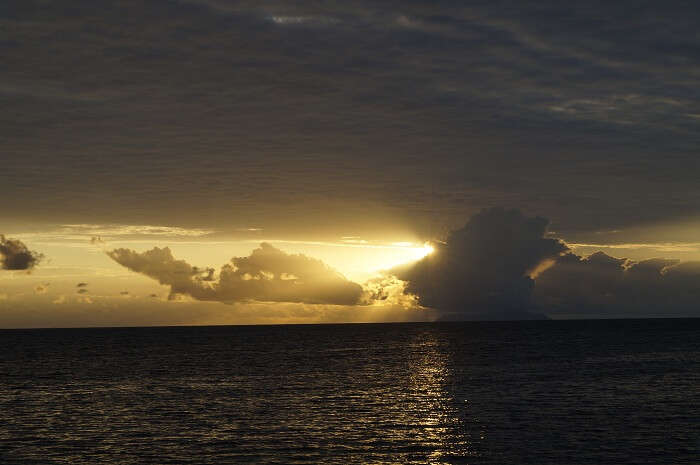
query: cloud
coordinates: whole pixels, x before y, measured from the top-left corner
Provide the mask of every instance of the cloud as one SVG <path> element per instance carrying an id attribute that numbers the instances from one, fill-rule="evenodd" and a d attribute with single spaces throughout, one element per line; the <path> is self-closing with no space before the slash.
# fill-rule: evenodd
<path id="1" fill-rule="evenodd" d="M 133 271 L 155 279 L 160 283 L 171 287 L 171 294 L 187 294 L 202 300 L 206 300 L 213 295 L 211 287 L 204 284 L 198 268 L 192 266 L 183 260 L 175 260 L 169 247 L 161 248 L 155 247 L 151 250 L 141 253 L 129 249 L 121 248 L 108 251 L 107 255 L 118 263 Z M 209 274 L 207 270 L 205 278 Z"/>
<path id="2" fill-rule="evenodd" d="M 394 272 L 399 279 L 406 281 L 406 292 L 416 295 L 421 305 L 441 310 L 445 318 L 530 318 L 532 307 L 530 298 L 534 283 L 530 275 L 543 262 L 554 258 L 568 249 L 564 243 L 556 239 L 545 237 L 548 220 L 538 217 L 533 218 L 527 217 L 517 210 L 492 208 L 483 210 L 471 218 L 463 228 L 450 233 L 445 243 L 434 243 L 435 251 L 418 262 L 395 269 Z"/>
<path id="3" fill-rule="evenodd" d="M 416 296 L 419 304 L 439 310 L 443 317 L 451 319 L 472 318 L 504 319 L 529 318 L 539 315 L 581 317 L 697 316 L 700 299 L 700 261 L 681 262 L 675 259 L 657 258 L 638 261 L 614 257 L 600 251 L 584 257 L 571 252 L 565 242 L 545 236 L 548 220 L 541 218 L 527 218 L 517 210 L 487 209 L 472 217 L 464 228 L 452 232 L 445 243 L 436 243 L 434 253 L 417 262 L 393 270 L 397 278 L 406 281 L 405 292 Z"/>
<path id="4" fill-rule="evenodd" d="M 361 302 L 363 290 L 360 285 L 349 280 L 319 260 L 300 254 L 288 254 L 267 243 L 263 243 L 247 257 L 233 257 L 231 262 L 222 266 L 216 279 L 213 268 L 199 269 L 182 260 L 176 260 L 169 248 L 155 248 L 142 253 L 122 248 L 109 251 L 108 255 L 118 263 L 134 271 L 158 280 L 162 284 L 170 286 L 172 296 L 185 294 L 199 300 L 228 302 L 226 303 L 257 301 L 284 302 L 296 302 L 314 304 L 354 305 Z"/>
<path id="5" fill-rule="evenodd" d="M 608 244 L 602 243 L 567 243 L 572 248 L 586 248 L 609 249 L 626 249 L 630 250 L 645 249 L 655 250 L 661 252 L 696 252 L 700 251 L 700 242 L 651 242 L 643 243 L 640 242 L 636 243 L 612 243 Z"/>
<path id="6" fill-rule="evenodd" d="M 389 274 L 371 279 L 363 283 L 364 293 L 363 303 L 370 305 L 377 305 L 399 307 L 407 309 L 420 307 L 416 296 L 406 292 L 406 282 L 399 279 L 395 276 Z"/>
<path id="7" fill-rule="evenodd" d="M 205 301 L 235 303 L 278 302 L 372 307 L 383 306 L 394 309 L 432 310 L 430 318 L 451 319 L 524 319 L 569 316 L 685 316 L 697 314 L 697 304 L 700 300 L 700 262 L 681 262 L 675 259 L 657 258 L 635 261 L 598 252 L 584 257 L 573 253 L 567 244 L 547 233 L 548 220 L 541 217 L 528 217 L 516 209 L 489 208 L 477 213 L 460 229 L 451 232 L 444 242 L 432 242 L 434 252 L 417 261 L 394 268 L 387 275 L 367 281 L 363 286 L 348 280 L 321 261 L 301 254 L 289 254 L 264 242 L 247 257 L 235 257 L 217 271 L 213 268 L 200 268 L 175 258 L 169 248 L 156 248 L 143 252 L 126 249 L 117 249 L 106 252 L 112 259 L 131 270 L 153 278 L 171 288 L 167 300 L 178 302 Z"/>
<path id="8" fill-rule="evenodd" d="M 15 239 L 9 239 L 0 234 L 0 269 L 9 270 L 32 270 L 44 257 L 42 254 L 29 250 L 25 244 L 19 240 Z"/>
<path id="9" fill-rule="evenodd" d="M 569 253 L 558 258 L 553 265 L 539 276 L 536 283 L 534 297 L 535 303 L 550 315 L 587 316 L 680 316 L 697 315 L 700 298 L 700 261 L 681 262 L 675 259 L 655 258 L 639 261 L 611 257 L 601 251 L 585 257 Z"/>
<path id="10" fill-rule="evenodd" d="M 631 1 L 598 3 L 595 7 L 560 8 L 560 2 L 510 2 L 506 9 L 498 2 L 472 2 L 456 9 L 453 2 L 364 2 L 238 2 L 201 0 L 212 8 L 195 8 L 183 2 L 166 2 L 155 16 L 144 3 L 129 2 L 130 38 L 99 34 L 115 25 L 109 8 L 97 8 L 86 17 L 79 9 L 25 9 L 2 22 L 8 37 L 22 37 L 3 49 L 7 65 L 0 88 L 6 97 L 4 159 L 13 172 L 0 185 L 10 218 L 33 210 L 35 217 L 60 222 L 75 215 L 74 204 L 95 223 L 139 222 L 216 224 L 243 217 L 273 232 L 279 225 L 306 224 L 314 215 L 301 218 L 295 206 L 305 204 L 320 212 L 339 197 L 359 205 L 384 203 L 427 222 L 431 197 L 415 189 L 432 181 L 462 204 L 435 203 L 449 215 L 466 214 L 476 202 L 541 202 L 542 211 L 556 212 L 560 226 L 592 226 L 590 219 L 615 217 L 620 225 L 644 219 L 673 218 L 699 209 L 696 150 L 700 127 L 684 115 L 698 115 L 696 7 L 666 1 L 651 14 Z M 319 18 L 339 18 L 343 26 L 324 28 L 291 25 L 312 23 Z M 191 154 L 203 150 L 209 155 L 192 176 Z M 77 225 L 65 234 L 94 235 L 95 230 Z M 196 82 L 182 68 L 182 62 L 199 72 Z M 85 63 L 85 72 L 75 73 L 74 60 Z M 119 165 L 125 156 L 131 160 L 130 171 Z M 617 124 L 631 119 L 642 127 Z M 334 211 L 315 216 L 325 222 Z M 355 224 L 367 224 L 367 211 Z M 245 156 L 260 150 L 265 158 Z M 105 155 L 95 164 L 95 150 Z M 671 97 L 682 104 L 663 103 Z M 352 217 L 338 208 L 338 216 Z"/>
<path id="11" fill-rule="evenodd" d="M 189 229 L 180 227 L 170 226 L 140 225 L 106 224 L 63 224 L 56 233 L 69 236 L 91 236 L 90 242 L 94 244 L 99 243 L 104 243 L 103 236 L 112 237 L 135 236 L 192 237 L 201 237 L 212 233 L 213 231 L 208 229 L 194 228 Z"/>
<path id="12" fill-rule="evenodd" d="M 268 19 L 275 24 L 287 26 L 296 25 L 303 25 L 326 26 L 336 24 L 340 22 L 337 18 L 317 16 L 286 16 L 278 15 L 276 16 L 270 16 Z"/>
<path id="13" fill-rule="evenodd" d="M 173 240 L 196 239 L 213 234 L 215 230 L 198 228 L 187 228 L 172 226 L 113 224 L 64 224 L 42 231 L 34 231 L 21 233 L 23 237 L 55 242 L 70 241 L 86 241 L 94 246 L 103 248 L 111 241 L 137 240 L 157 238 L 161 240 Z"/>

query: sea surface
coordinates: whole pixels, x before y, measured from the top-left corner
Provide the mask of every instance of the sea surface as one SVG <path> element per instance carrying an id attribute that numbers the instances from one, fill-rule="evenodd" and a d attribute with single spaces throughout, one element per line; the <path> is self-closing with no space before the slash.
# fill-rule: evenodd
<path id="1" fill-rule="evenodd" d="M 676 320 L 628 320 L 208 327 L 21 330 L 0 330 L 0 464 L 228 464 L 251 463 L 300 464 L 700 464 L 700 319 Z"/>

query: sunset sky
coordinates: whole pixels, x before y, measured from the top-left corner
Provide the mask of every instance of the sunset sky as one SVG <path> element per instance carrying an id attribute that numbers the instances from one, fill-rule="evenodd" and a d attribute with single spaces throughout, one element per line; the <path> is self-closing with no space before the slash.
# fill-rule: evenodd
<path id="1" fill-rule="evenodd" d="M 20 327 L 400 321 L 470 318 L 700 316 L 700 65 L 699 7 L 681 2 L 438 1 L 430 2 L 185 0 L 179 1 L 5 1 L 0 6 L 0 199 L 0 261 L 0 328 Z M 37 259 L 11 267 L 12 257 Z"/>

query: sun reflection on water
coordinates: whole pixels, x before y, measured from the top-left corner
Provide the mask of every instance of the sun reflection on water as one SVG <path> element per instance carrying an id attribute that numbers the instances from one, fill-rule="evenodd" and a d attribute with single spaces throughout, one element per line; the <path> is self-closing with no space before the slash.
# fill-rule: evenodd
<path id="1" fill-rule="evenodd" d="M 472 457 L 476 455 L 470 438 L 465 428 L 464 409 L 459 407 L 460 400 L 463 405 L 466 401 L 456 394 L 454 379 L 450 366 L 450 356 L 444 342 L 439 340 L 431 331 L 425 331 L 414 339 L 411 345 L 409 375 L 407 390 L 410 394 L 404 405 L 405 418 L 406 424 L 415 424 L 415 433 L 421 436 L 420 440 L 427 449 L 426 462 L 431 464 L 454 463 L 454 459 Z"/>

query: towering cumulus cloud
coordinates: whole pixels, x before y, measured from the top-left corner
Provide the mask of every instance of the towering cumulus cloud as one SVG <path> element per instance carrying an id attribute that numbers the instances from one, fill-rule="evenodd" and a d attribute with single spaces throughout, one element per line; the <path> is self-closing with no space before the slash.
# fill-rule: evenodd
<path id="1" fill-rule="evenodd" d="M 117 249 L 107 252 L 110 257 L 127 268 L 158 280 L 160 283 L 171 287 L 171 295 L 186 294 L 196 299 L 229 302 L 253 301 L 296 302 L 322 304 L 353 305 L 360 302 L 363 292 L 362 287 L 346 278 L 320 261 L 301 254 L 288 254 L 267 243 L 263 243 L 247 257 L 234 257 L 229 264 L 223 265 L 216 280 L 213 269 L 199 269 L 182 260 L 176 260 L 169 248 L 157 248 L 141 253 L 128 249 Z"/>
<path id="2" fill-rule="evenodd" d="M 43 258 L 42 254 L 29 250 L 26 245 L 19 240 L 15 239 L 9 239 L 0 234 L 0 269 L 7 270 L 32 270 Z"/>
<path id="3" fill-rule="evenodd" d="M 517 210 L 506 210 L 499 208 L 485 209 L 471 218 L 463 228 L 452 232 L 445 243 L 436 244 L 435 252 L 413 264 L 394 270 L 397 277 L 407 282 L 406 291 L 417 296 L 421 305 L 438 309 L 447 318 L 533 318 L 531 298 L 534 281 L 530 276 L 543 262 L 554 259 L 567 250 L 566 245 L 559 240 L 545 237 L 548 220 L 539 217 L 531 218 L 525 216 Z"/>

